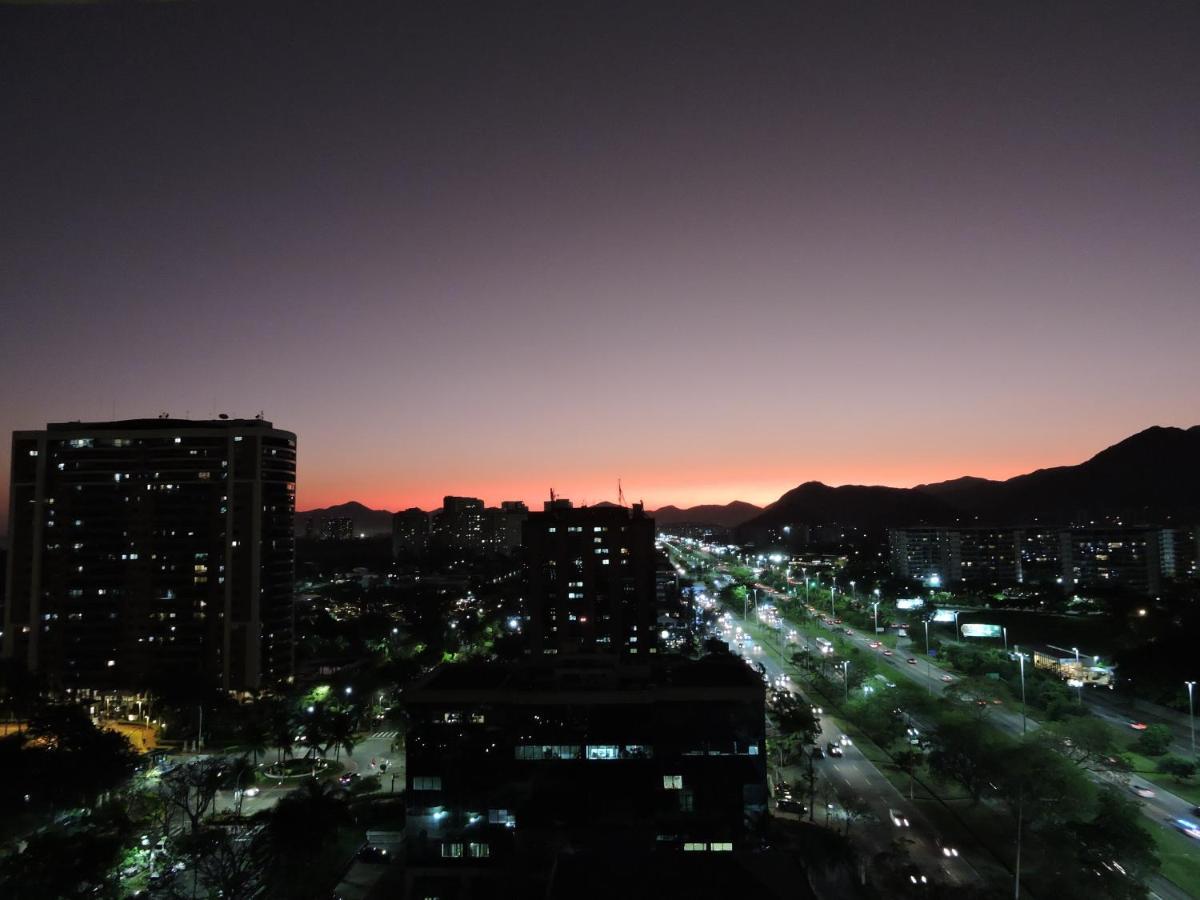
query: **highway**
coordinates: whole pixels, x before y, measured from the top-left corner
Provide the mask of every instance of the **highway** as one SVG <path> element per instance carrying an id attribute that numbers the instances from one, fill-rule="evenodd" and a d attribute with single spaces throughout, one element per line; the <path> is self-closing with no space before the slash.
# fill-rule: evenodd
<path id="1" fill-rule="evenodd" d="M 934 665 L 928 654 L 919 649 L 923 643 L 909 639 L 907 645 L 898 646 L 892 655 L 884 655 L 884 645 L 876 650 L 869 646 L 876 636 L 853 631 L 847 636 L 845 627 L 824 620 L 819 612 L 814 610 L 814 621 L 821 627 L 869 653 L 877 653 L 882 667 L 940 697 L 953 686 L 959 677 Z M 1115 784 L 1132 793 L 1151 792 L 1152 796 L 1136 796 L 1143 813 L 1154 826 L 1174 829 L 1174 820 L 1181 818 L 1196 820 L 1192 805 L 1185 800 L 1139 777 L 1113 773 L 1087 771 L 1094 782 Z M 856 774 L 851 766 L 846 769 L 853 776 L 842 780 L 842 786 L 857 790 L 862 798 L 871 802 L 872 811 L 877 814 L 882 807 L 882 821 L 887 822 L 888 798 L 900 792 L 867 760 L 854 749 L 854 758 L 865 768 Z M 987 721 L 1003 733 L 1018 738 L 1041 727 L 1036 720 L 1003 706 L 988 706 Z M 1159 875 L 1149 882 L 1153 895 L 1166 900 L 1181 900 L 1190 896 Z M 773 680 L 782 670 L 776 651 L 753 655 L 767 668 Z M 908 804 L 914 829 L 927 835 L 933 835 L 932 827 Z M 1101 717 L 1121 727 L 1128 727 L 1130 720 L 1109 706 Z M 765 584 L 752 584 L 756 590 L 776 599 L 782 599 L 781 593 Z M 822 717 L 822 726 L 832 734 L 841 735 L 835 724 Z M 868 777 L 865 767 L 869 767 L 885 784 Z M 927 852 L 923 854 L 925 866 L 935 864 Z M 730 610 L 733 616 L 740 619 L 742 610 Z M 679 555 L 681 548 L 663 541 Z M 718 570 L 725 569 L 719 561 L 712 560 Z M 786 621 L 781 618 L 779 629 L 786 627 Z M 913 857 L 917 858 L 918 848 L 913 846 Z M 1190 756 L 1189 746 L 1182 755 Z M 908 663 L 909 658 L 916 659 L 916 664 Z M 924 823 L 918 830 L 917 821 Z M 852 759 L 848 750 L 846 759 Z"/>

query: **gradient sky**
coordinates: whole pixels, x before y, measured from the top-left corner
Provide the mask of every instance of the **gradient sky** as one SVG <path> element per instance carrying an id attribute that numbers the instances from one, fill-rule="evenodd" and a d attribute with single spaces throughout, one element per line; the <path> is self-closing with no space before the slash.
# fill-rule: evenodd
<path id="1" fill-rule="evenodd" d="M 258 413 L 300 434 L 300 508 L 356 499 L 381 507 L 436 506 L 445 492 L 540 502 L 551 488 L 578 501 L 612 498 L 620 476 L 628 498 L 658 504 L 770 500 L 804 480 L 908 485 L 966 474 L 1005 477 L 1045 465 L 1073 463 L 1150 424 L 1200 424 L 1200 13 L 1195 3 L 757 3 L 739 2 L 461 4 L 125 4 L 114 7 L 0 7 L 0 429 L 34 428 L 58 419 Z"/>

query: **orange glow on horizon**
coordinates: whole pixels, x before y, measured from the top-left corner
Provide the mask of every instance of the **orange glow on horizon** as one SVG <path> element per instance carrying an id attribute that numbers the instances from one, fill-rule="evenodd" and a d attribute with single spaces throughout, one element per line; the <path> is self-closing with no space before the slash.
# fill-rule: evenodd
<path id="1" fill-rule="evenodd" d="M 678 472 L 645 479 L 628 478 L 623 481 L 626 503 L 644 502 L 649 510 L 670 505 L 682 508 L 710 504 L 721 505 L 740 500 L 765 507 L 805 481 L 821 481 L 832 486 L 865 485 L 908 488 L 921 484 L 950 480 L 965 475 L 1002 480 L 1040 468 L 1036 463 L 998 465 L 993 460 L 991 465 L 963 463 L 949 467 L 937 466 L 938 472 L 926 471 L 934 466 L 917 466 L 910 462 L 863 472 L 833 469 L 827 476 L 792 478 L 773 472 L 754 479 L 732 476 L 722 478 L 711 472 L 698 473 L 694 479 L 686 479 Z M 379 480 L 359 476 L 335 482 L 325 479 L 307 491 L 301 482 L 297 503 L 297 511 L 328 507 L 355 500 L 371 508 L 394 511 L 416 506 L 427 511 L 441 507 L 444 495 L 481 497 L 491 507 L 505 500 L 524 500 L 532 510 L 540 509 L 552 485 L 558 497 L 569 499 L 578 505 L 617 501 L 617 484 L 581 476 L 568 480 L 516 478 L 503 481 L 447 478 L 444 489 L 407 485 L 381 489 Z"/>

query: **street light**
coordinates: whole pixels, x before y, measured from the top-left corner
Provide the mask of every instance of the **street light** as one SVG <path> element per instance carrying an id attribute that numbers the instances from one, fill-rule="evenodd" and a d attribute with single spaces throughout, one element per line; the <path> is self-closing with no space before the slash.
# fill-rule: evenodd
<path id="1" fill-rule="evenodd" d="M 856 587 L 856 583 L 853 579 L 849 583 L 851 588 L 852 598 L 856 600 L 857 598 L 855 587 Z"/>
<path id="2" fill-rule="evenodd" d="M 836 612 L 834 603 L 836 591 L 836 582 L 831 579 L 831 616 L 836 619 Z"/>
<path id="3" fill-rule="evenodd" d="M 929 649 L 929 620 L 925 619 L 923 622 L 925 630 L 925 643 L 927 671 L 927 679 L 928 693 L 932 695 L 932 679 L 930 658 Z"/>
<path id="4" fill-rule="evenodd" d="M 874 615 L 874 624 L 875 632 L 878 633 L 879 631 L 878 620 L 878 609 L 879 601 L 877 600 L 873 603 L 872 603 Z M 878 591 L 875 592 L 878 594 Z"/>
<path id="5" fill-rule="evenodd" d="M 849 660 L 845 660 L 843 663 L 844 673 L 844 679 L 845 693 L 846 699 L 848 702 L 848 690 L 849 686 L 848 677 L 848 672 Z"/>
<path id="6" fill-rule="evenodd" d="M 1196 754 L 1194 716 L 1193 691 L 1196 681 L 1186 681 L 1185 684 L 1187 688 L 1189 701 L 1189 718 L 1191 737 L 1192 754 L 1194 758 Z"/>
<path id="7" fill-rule="evenodd" d="M 1016 648 L 1020 670 L 1021 695 L 1022 701 L 1022 731 L 1024 736 L 1027 730 L 1025 690 L 1024 667 L 1025 655 L 1021 653 L 1018 646 Z"/>
<path id="8" fill-rule="evenodd" d="M 1006 627 L 1002 628 L 1004 643 L 1004 649 L 1006 656 L 1008 652 L 1007 630 Z"/>

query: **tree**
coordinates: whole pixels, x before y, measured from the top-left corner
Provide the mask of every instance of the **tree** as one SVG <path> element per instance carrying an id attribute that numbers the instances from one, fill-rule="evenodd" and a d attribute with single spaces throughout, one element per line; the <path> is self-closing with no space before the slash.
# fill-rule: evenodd
<path id="1" fill-rule="evenodd" d="M 272 872 L 268 879 L 274 896 L 290 897 L 303 895 L 308 870 L 339 826 L 351 820 L 343 792 L 328 784 L 310 778 L 299 788 L 283 797 L 271 812 L 266 822 L 266 838 Z"/>
<path id="2" fill-rule="evenodd" d="M 1133 747 L 1138 752 L 1147 756 L 1159 756 L 1167 752 L 1172 742 L 1172 736 L 1169 726 L 1157 724 L 1149 726 L 1141 735 Z"/>
<path id="3" fill-rule="evenodd" d="M 1198 765 L 1193 761 L 1174 756 L 1165 756 L 1157 762 L 1156 769 L 1160 773 L 1169 775 L 1178 783 L 1182 783 L 1192 778 L 1196 771 Z"/>
<path id="4" fill-rule="evenodd" d="M 185 849 L 194 860 L 196 870 L 211 894 L 227 900 L 251 900 L 261 895 L 264 887 L 263 875 L 266 870 L 268 847 L 265 826 L 260 820 L 240 820 L 227 826 L 207 827 L 189 837 Z"/>
<path id="5" fill-rule="evenodd" d="M 1093 770 L 1109 764 L 1108 760 L 1114 756 L 1116 749 L 1113 733 L 1109 725 L 1098 718 L 1088 716 L 1072 719 L 1066 723 L 1054 723 L 1045 729 L 1042 740 L 1052 742 L 1057 752 L 1084 768 Z"/>
<path id="6" fill-rule="evenodd" d="M 892 758 L 899 769 L 909 775 L 909 799 L 913 800 L 913 790 L 915 778 L 915 773 L 924 760 L 924 756 L 920 751 L 910 748 L 896 753 Z"/>
<path id="7" fill-rule="evenodd" d="M 1011 741 L 989 733 L 969 717 L 957 712 L 945 716 L 933 737 L 933 747 L 928 757 L 928 764 L 931 771 L 940 777 L 955 781 L 966 790 L 974 803 L 978 803 L 1002 770 L 1005 755 L 1011 752 Z"/>
<path id="8" fill-rule="evenodd" d="M 1016 746 L 1001 759 L 1001 766 L 994 779 L 1004 800 L 1016 814 L 1019 807 L 1027 823 L 1032 827 L 1060 824 L 1079 815 L 1080 811 L 1090 809 L 1095 789 L 1080 768 L 1041 741 L 1030 739 Z"/>
<path id="9" fill-rule="evenodd" d="M 352 756 L 352 751 L 356 743 L 357 718 L 352 710 L 344 708 L 335 711 L 329 716 L 327 726 L 327 739 L 335 750 L 335 759 L 340 759 L 340 752 L 344 749 L 348 756 Z"/>
<path id="10" fill-rule="evenodd" d="M 178 766 L 163 775 L 159 782 L 160 795 L 165 803 L 183 814 L 190 826 L 192 834 L 199 830 L 201 821 L 212 807 L 218 790 L 231 764 L 229 759 L 217 757 L 195 760 Z"/>
<path id="11" fill-rule="evenodd" d="M 1114 900 L 1136 900 L 1148 896 L 1146 882 L 1159 868 L 1154 840 L 1141 825 L 1141 813 L 1138 804 L 1114 787 L 1106 786 L 1096 796 L 1094 815 L 1089 819 L 1069 822 L 1063 827 L 1044 829 L 1037 835 L 1042 854 L 1039 894 L 1072 900 L 1076 898 L 1110 898 Z"/>
<path id="12" fill-rule="evenodd" d="M 254 766 L 258 763 L 260 755 L 265 754 L 271 742 L 272 733 L 269 720 L 262 715 L 262 711 L 256 704 L 241 721 L 238 728 L 238 739 L 243 749 L 249 752 L 252 756 Z"/>
<path id="13" fill-rule="evenodd" d="M 771 716 L 783 733 L 796 737 L 802 744 L 812 744 L 823 729 L 811 706 L 803 702 L 792 693 L 777 691 L 772 694 L 771 705 Z"/>

